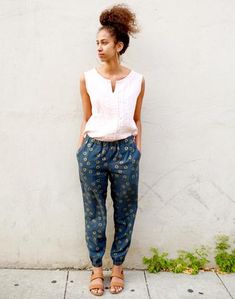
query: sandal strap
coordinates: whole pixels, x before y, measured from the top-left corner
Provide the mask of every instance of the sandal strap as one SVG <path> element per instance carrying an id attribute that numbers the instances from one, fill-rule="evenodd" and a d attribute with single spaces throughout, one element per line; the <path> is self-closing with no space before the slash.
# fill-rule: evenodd
<path id="1" fill-rule="evenodd" d="M 90 280 L 91 281 L 95 279 L 100 278 L 103 280 L 104 280 L 104 278 L 103 273 L 94 273 L 92 270 L 92 274 Z"/>
<path id="2" fill-rule="evenodd" d="M 112 270 L 112 272 L 110 276 L 110 278 L 115 277 L 117 277 L 121 279 L 124 279 L 124 274 L 122 269 L 121 272 L 117 270 Z"/>

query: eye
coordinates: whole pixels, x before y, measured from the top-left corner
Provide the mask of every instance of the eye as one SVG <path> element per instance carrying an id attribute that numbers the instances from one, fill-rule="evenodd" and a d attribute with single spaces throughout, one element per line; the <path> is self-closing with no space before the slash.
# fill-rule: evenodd
<path id="1" fill-rule="evenodd" d="M 101 42 L 101 44 L 108 44 L 108 42 Z M 97 41 L 96 43 L 97 47 L 99 44 Z"/>

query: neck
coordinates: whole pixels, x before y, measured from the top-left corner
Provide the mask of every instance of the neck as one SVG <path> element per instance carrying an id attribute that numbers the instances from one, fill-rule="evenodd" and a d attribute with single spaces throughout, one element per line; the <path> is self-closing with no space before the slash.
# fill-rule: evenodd
<path id="1" fill-rule="evenodd" d="M 106 73 L 110 74 L 114 74 L 119 72 L 123 69 L 122 68 L 120 63 L 116 61 L 111 61 L 113 62 L 104 62 L 102 65 L 102 70 Z"/>

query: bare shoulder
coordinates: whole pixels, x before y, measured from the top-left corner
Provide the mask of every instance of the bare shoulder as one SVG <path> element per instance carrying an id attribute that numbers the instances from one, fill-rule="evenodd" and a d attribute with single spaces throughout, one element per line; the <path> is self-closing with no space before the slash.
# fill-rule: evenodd
<path id="1" fill-rule="evenodd" d="M 84 72 L 80 74 L 80 90 L 82 94 L 87 94 L 88 92 L 87 93 L 86 81 Z"/>
<path id="2" fill-rule="evenodd" d="M 145 82 L 145 78 L 143 74 L 141 73 L 136 71 L 136 73 L 141 81 L 141 84 L 144 88 Z"/>
<path id="3" fill-rule="evenodd" d="M 80 75 L 80 85 L 81 87 L 86 89 L 86 81 L 85 74 L 83 71 Z"/>
<path id="4" fill-rule="evenodd" d="M 143 97 L 145 92 L 145 79 L 143 75 L 141 73 L 140 75 L 142 79 L 141 80 L 141 90 L 139 96 L 139 97 Z"/>
<path id="5" fill-rule="evenodd" d="M 145 78 L 142 74 L 142 86 L 145 86 Z"/>
<path id="6" fill-rule="evenodd" d="M 80 76 L 80 82 L 83 83 L 85 82 L 85 77 L 84 73 L 81 73 Z"/>

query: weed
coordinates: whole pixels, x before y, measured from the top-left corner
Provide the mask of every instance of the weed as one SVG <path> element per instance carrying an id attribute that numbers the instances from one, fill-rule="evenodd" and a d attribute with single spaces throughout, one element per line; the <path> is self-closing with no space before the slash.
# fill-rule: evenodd
<path id="1" fill-rule="evenodd" d="M 228 273 L 234 273 L 235 271 L 235 249 L 232 249 L 229 253 L 228 250 L 231 246 L 229 243 L 229 237 L 225 235 L 218 235 L 217 237 L 216 235 L 216 240 L 215 259 L 216 263 L 219 267 L 220 271 L 222 271 Z"/>
<path id="2" fill-rule="evenodd" d="M 182 250 L 178 250 L 179 256 L 175 259 L 171 259 L 167 258 L 168 253 L 164 252 L 161 254 L 157 248 L 153 248 L 149 249 L 154 253 L 151 258 L 143 257 L 143 263 L 148 265 L 147 270 L 151 273 L 155 273 L 161 271 L 161 270 L 166 271 L 171 271 L 175 273 L 184 273 L 197 274 L 205 265 L 205 264 L 210 261 L 206 258 L 208 255 L 206 248 L 202 245 L 201 248 L 197 249 L 193 252 L 189 252 Z"/>

